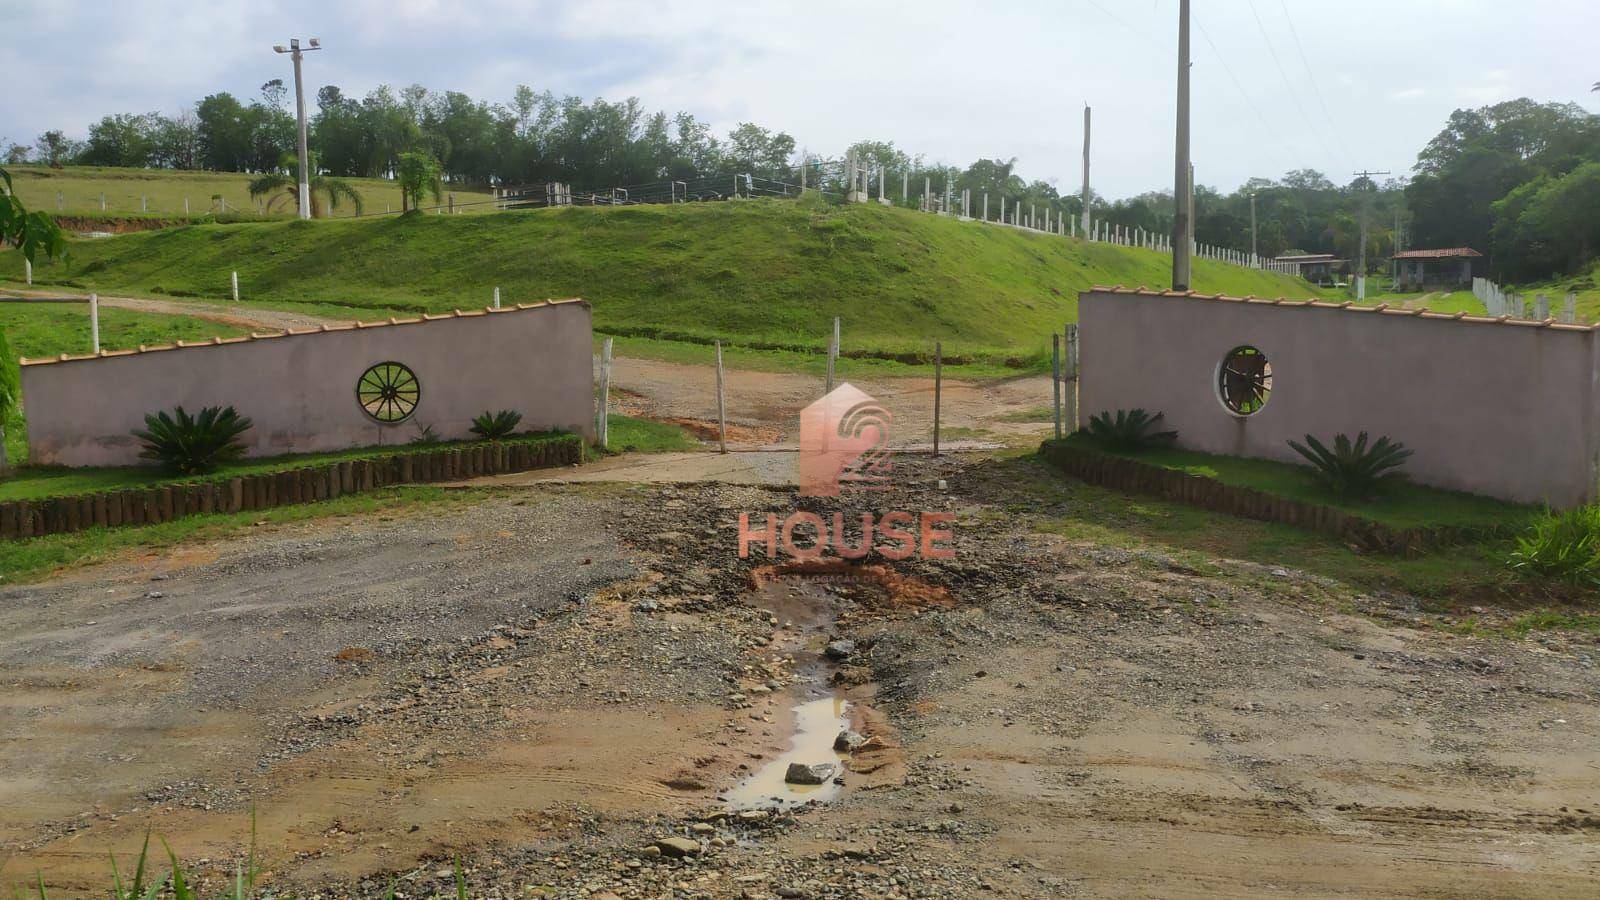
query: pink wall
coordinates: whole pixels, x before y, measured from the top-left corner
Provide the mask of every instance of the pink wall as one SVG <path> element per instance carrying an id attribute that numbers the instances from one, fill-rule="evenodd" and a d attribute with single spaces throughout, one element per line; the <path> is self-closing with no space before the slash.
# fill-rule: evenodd
<path id="1" fill-rule="evenodd" d="M 1091 291 L 1080 295 L 1082 420 L 1099 411 L 1138 408 L 1161 413 L 1183 446 L 1206 452 L 1304 462 L 1284 441 L 1311 433 L 1326 441 L 1335 433 L 1387 435 L 1416 451 L 1403 470 L 1417 482 L 1524 502 L 1571 506 L 1595 500 L 1597 439 L 1595 333 L 1589 327 L 1518 324 L 1319 306 L 1284 305 L 1132 292 Z M 1272 363 L 1273 393 L 1262 410 L 1245 418 L 1223 406 L 1216 385 L 1219 365 L 1226 354 L 1239 345 L 1255 346 Z"/>
<path id="2" fill-rule="evenodd" d="M 75 466 L 139 464 L 139 444 L 130 431 L 144 427 L 144 414 L 181 405 L 192 413 L 205 406 L 234 406 L 255 425 L 244 437 L 253 456 L 332 450 L 358 446 L 408 443 L 417 437 L 419 424 L 431 425 L 442 439 L 467 438 L 472 417 L 487 410 L 512 409 L 523 413 L 522 430 L 561 428 L 593 438 L 594 420 L 591 312 L 584 301 L 563 302 L 385 324 L 183 348 L 23 365 L 21 371 L 31 463 Z M 369 366 L 388 360 L 411 367 L 421 384 L 421 398 L 412 417 L 398 425 L 380 424 L 368 416 L 356 401 L 356 382 Z"/>

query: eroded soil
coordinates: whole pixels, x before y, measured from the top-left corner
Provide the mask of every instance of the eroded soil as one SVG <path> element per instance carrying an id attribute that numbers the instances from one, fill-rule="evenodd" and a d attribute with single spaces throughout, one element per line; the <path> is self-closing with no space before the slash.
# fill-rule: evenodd
<path id="1" fill-rule="evenodd" d="M 1323 578 L 1229 560 L 1196 562 L 1041 534 L 1034 520 L 1055 514 L 1025 490 L 1030 462 L 901 456 L 894 490 L 872 497 L 874 508 L 957 512 L 955 560 L 864 561 L 890 572 L 795 582 L 735 553 L 737 513 L 855 510 L 761 485 L 521 484 L 465 509 L 261 527 L 244 536 L 84 569 L 48 583 L 0 591 L 0 877 L 0 884 L 30 883 L 39 870 L 55 896 L 104 895 L 112 851 L 125 869 L 150 828 L 218 888 L 248 847 L 252 808 L 268 885 L 306 897 L 451 892 L 451 859 L 460 858 L 474 896 L 882 897 L 1361 894 L 1582 896 L 1600 886 L 1600 680 L 1593 637 L 1557 634 L 1526 640 L 1453 636 L 1429 626 L 1410 598 L 1373 596 Z M 876 743 L 852 758 L 834 803 L 780 814 L 730 812 L 720 796 L 788 746 L 793 706 L 819 691 L 818 678 L 859 710 L 851 724 Z M 818 662 L 824 643 L 853 640 L 845 658 Z M 686 840 L 692 856 L 662 855 L 657 840 Z"/>

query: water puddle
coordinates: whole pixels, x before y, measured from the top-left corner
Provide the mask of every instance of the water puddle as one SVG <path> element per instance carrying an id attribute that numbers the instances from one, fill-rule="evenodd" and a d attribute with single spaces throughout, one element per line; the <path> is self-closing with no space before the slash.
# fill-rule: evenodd
<path id="1" fill-rule="evenodd" d="M 839 732 L 847 728 L 850 703 L 841 697 L 833 696 L 809 701 L 794 708 L 795 730 L 789 750 L 768 762 L 753 774 L 722 796 L 731 809 L 787 808 L 811 802 L 829 802 L 837 796 L 841 788 L 832 778 L 845 774 L 844 762 L 850 755 L 835 751 L 833 746 Z M 831 764 L 834 772 L 819 785 L 790 784 L 785 779 L 791 763 L 806 765 Z"/>

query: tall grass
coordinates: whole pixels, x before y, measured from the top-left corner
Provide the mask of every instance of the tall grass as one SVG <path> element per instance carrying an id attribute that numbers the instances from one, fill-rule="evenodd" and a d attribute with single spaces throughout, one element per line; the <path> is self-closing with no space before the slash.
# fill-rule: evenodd
<path id="1" fill-rule="evenodd" d="M 1600 588 L 1600 506 L 1585 506 L 1558 512 L 1549 512 L 1535 521 L 1528 531 L 1517 539 L 1516 546 L 1507 560 L 1508 566 L 1515 575 L 1541 579 L 1580 589 Z"/>

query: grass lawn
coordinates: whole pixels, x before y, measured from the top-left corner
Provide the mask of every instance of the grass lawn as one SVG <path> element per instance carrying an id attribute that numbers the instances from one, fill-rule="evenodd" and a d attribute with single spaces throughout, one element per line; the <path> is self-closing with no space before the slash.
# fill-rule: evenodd
<path id="1" fill-rule="evenodd" d="M 824 349 L 834 316 L 842 318 L 844 350 L 919 359 L 930 356 L 934 340 L 943 341 L 947 357 L 969 356 L 992 365 L 1045 359 L 1051 334 L 1076 318 L 1076 293 L 1096 284 L 1165 286 L 1171 268 L 1167 257 L 1153 251 L 1085 242 L 891 208 L 776 199 L 635 207 L 576 207 L 455 217 L 423 216 L 351 220 L 190 226 L 73 243 L 68 263 L 36 266 L 39 283 L 168 297 L 228 298 L 228 272 L 238 270 L 245 301 L 280 308 L 342 308 L 367 317 L 484 306 L 498 284 L 506 303 L 579 296 L 594 304 L 596 331 L 636 339 L 699 343 L 721 338 L 731 350 Z M 1195 262 L 1197 290 L 1266 296 L 1316 297 L 1322 293 L 1299 279 L 1203 260 Z M 0 278 L 15 282 L 22 267 L 15 254 L 0 253 Z"/>
<path id="2" fill-rule="evenodd" d="M 222 209 L 211 197 L 221 195 L 230 211 L 258 212 L 256 200 L 250 197 L 247 184 L 257 176 L 237 173 L 81 166 L 71 166 L 58 170 L 43 166 L 7 166 L 16 193 L 31 210 L 70 215 L 101 215 L 100 196 L 105 193 L 107 215 L 140 216 L 143 197 L 148 215 L 183 215 L 185 197 L 194 216 Z M 397 212 L 401 207 L 401 194 L 395 182 L 383 179 L 346 178 L 362 196 L 366 213 L 384 213 L 386 206 Z M 494 199 L 490 193 L 455 189 L 456 203 L 462 205 Z M 282 202 L 271 215 L 293 218 L 296 208 Z M 329 212 L 334 218 L 353 215 L 354 209 L 347 204 Z M 492 203 L 481 207 L 462 206 L 468 212 L 492 210 Z M 61 206 L 56 205 L 58 192 L 61 196 Z"/>
<path id="3" fill-rule="evenodd" d="M 412 515 L 426 510 L 470 504 L 488 496 L 482 489 L 452 489 L 429 485 L 403 485 L 314 503 L 232 513 L 215 513 L 190 516 L 163 523 L 129 528 L 92 528 L 79 532 L 51 535 L 25 540 L 0 542 L 0 585 L 40 579 L 65 567 L 92 563 L 129 551 L 146 553 L 190 541 L 214 539 L 236 534 L 254 527 L 329 517 L 393 512 L 398 515 Z"/>
<path id="4" fill-rule="evenodd" d="M 1066 439 L 1070 444 L 1162 467 L 1214 478 L 1230 485 L 1253 488 L 1287 498 L 1330 506 L 1398 528 L 1444 525 L 1482 527 L 1519 526 L 1539 514 L 1537 509 L 1475 495 L 1400 482 L 1381 494 L 1370 498 L 1350 498 L 1332 493 L 1322 486 L 1309 467 L 1280 462 L 1209 454 L 1185 449 L 1166 449 L 1129 453 L 1108 450 L 1080 433 Z"/>
<path id="5" fill-rule="evenodd" d="M 610 451 L 614 453 L 640 452 L 645 453 L 674 452 L 702 449 L 702 443 L 687 431 L 677 425 L 617 414 L 610 414 L 608 418 Z"/>

